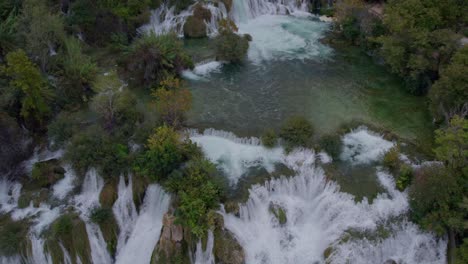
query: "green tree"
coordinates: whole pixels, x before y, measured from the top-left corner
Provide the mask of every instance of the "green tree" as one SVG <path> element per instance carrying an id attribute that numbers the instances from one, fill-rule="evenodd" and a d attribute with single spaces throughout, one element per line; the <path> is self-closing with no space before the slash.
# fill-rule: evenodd
<path id="1" fill-rule="evenodd" d="M 217 171 L 214 165 L 206 159 L 200 158 L 189 161 L 182 172 L 177 171 L 171 174 L 166 184 L 170 191 L 177 193 L 179 199 L 176 211 L 177 220 L 182 224 L 190 229 L 191 232 L 198 237 L 205 235 L 208 228 L 208 211 L 217 208 L 221 194 L 221 189 L 219 184 L 216 180 L 217 175 Z"/>
<path id="2" fill-rule="evenodd" d="M 241 36 L 235 33 L 239 31 L 233 21 L 229 20 L 221 20 L 219 28 L 219 34 L 216 38 L 216 60 L 226 61 L 234 63 L 239 63 L 246 57 L 249 45 L 249 40 L 252 38 L 248 35 Z"/>
<path id="3" fill-rule="evenodd" d="M 149 33 L 135 40 L 130 47 L 125 59 L 124 66 L 126 72 L 132 76 L 139 85 L 144 85 L 148 87 L 159 85 L 159 82 L 170 76 L 178 76 L 183 69 L 194 67 L 190 58 L 186 53 L 183 48 L 182 42 L 174 34 L 162 35 L 157 35 L 154 33 Z"/>
<path id="4" fill-rule="evenodd" d="M 429 96 L 431 100 L 431 109 L 435 117 L 442 117 L 447 122 L 456 115 L 464 118 L 468 116 L 468 46 L 464 46 L 453 56 L 451 64 L 442 70 L 440 79 L 435 82 L 430 91 Z"/>
<path id="5" fill-rule="evenodd" d="M 40 71 L 34 63 L 30 61 L 23 50 L 19 50 L 8 53 L 6 57 L 6 65 L 0 67 L 0 72 L 9 78 L 11 87 L 13 87 L 14 93 L 18 96 L 14 100 L 19 100 L 21 105 L 20 116 L 26 121 L 30 120 L 37 121 L 41 126 L 46 118 L 50 115 L 51 111 L 49 103 L 50 103 L 53 93 L 48 87 L 47 83 L 43 78 Z"/>
<path id="6" fill-rule="evenodd" d="M 146 145 L 146 150 L 137 159 L 135 169 L 140 175 L 145 176 L 154 181 L 160 181 L 164 179 L 175 169 L 180 166 L 180 164 L 183 160 L 182 143 L 178 135 L 173 128 L 167 126 L 163 126 L 156 129 L 153 135 L 150 136 Z"/>
<path id="7" fill-rule="evenodd" d="M 84 101 L 91 91 L 90 87 L 91 83 L 96 79 L 97 67 L 90 57 L 83 53 L 81 43 L 79 40 L 73 37 L 67 37 L 64 42 L 65 51 L 61 60 L 62 70 L 60 73 L 62 76 L 61 80 L 62 96 L 68 99 L 66 103 L 79 102 Z"/>
<path id="8" fill-rule="evenodd" d="M 65 36 L 64 25 L 61 17 L 59 14 L 51 13 L 46 1 L 38 0 L 25 0 L 23 3 L 23 7 L 21 15 L 19 16 L 18 29 L 26 44 L 25 47 L 35 58 L 43 71 L 46 71 L 53 50 L 63 43 Z"/>

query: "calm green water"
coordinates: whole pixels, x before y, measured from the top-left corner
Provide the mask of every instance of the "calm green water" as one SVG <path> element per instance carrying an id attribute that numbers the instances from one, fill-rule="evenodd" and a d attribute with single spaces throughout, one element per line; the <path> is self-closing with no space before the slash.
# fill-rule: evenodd
<path id="1" fill-rule="evenodd" d="M 241 66 L 223 65 L 219 72 L 212 73 L 204 80 L 188 80 L 194 99 L 194 106 L 189 119 L 189 125 L 200 127 L 209 127 L 232 131 L 239 135 L 260 135 L 266 128 L 278 128 L 287 117 L 295 115 L 303 115 L 311 121 L 319 134 L 331 132 L 343 124 L 356 120 L 372 124 L 392 131 L 409 140 L 423 142 L 431 141 L 432 126 L 424 98 L 410 95 L 403 89 L 401 80 L 388 73 L 384 67 L 377 65 L 367 56 L 354 48 L 334 49 L 327 59 L 313 60 L 296 60 L 270 61 L 259 63 L 246 62 Z M 209 58 L 212 49 L 207 42 L 188 42 L 188 47 L 198 60 Z"/>

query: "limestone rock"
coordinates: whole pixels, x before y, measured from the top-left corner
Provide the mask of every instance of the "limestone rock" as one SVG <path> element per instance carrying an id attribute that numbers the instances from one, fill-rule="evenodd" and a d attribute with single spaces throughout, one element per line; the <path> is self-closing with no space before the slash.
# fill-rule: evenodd
<path id="1" fill-rule="evenodd" d="M 184 36 L 188 38 L 202 38 L 207 36 L 206 33 L 206 25 L 203 19 L 195 17 L 196 16 L 189 16 L 186 21 L 183 27 L 184 32 Z"/>

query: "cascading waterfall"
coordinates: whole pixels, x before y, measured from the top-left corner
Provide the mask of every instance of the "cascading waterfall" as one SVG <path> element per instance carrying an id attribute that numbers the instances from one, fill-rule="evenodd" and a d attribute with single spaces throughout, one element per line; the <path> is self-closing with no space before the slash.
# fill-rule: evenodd
<path id="1" fill-rule="evenodd" d="M 129 238 L 117 253 L 116 258 L 116 263 L 126 264 L 127 263 L 149 263 L 154 249 L 159 239 L 162 227 L 162 220 L 169 207 L 170 197 L 159 185 L 153 184 L 148 186 L 142 207 Z"/>
<path id="2" fill-rule="evenodd" d="M 100 206 L 99 197 L 100 193 L 104 185 L 104 182 L 95 169 L 90 169 L 86 174 L 85 178 L 82 185 L 82 190 L 81 194 L 76 196 L 74 200 L 76 209 L 81 212 L 80 217 L 84 220 L 91 251 L 91 256 L 94 263 L 99 263 L 105 264 L 113 262 L 107 250 L 107 246 L 99 226 L 89 220 L 89 212 L 94 208 Z"/>
<path id="3" fill-rule="evenodd" d="M 281 154 L 273 160 L 283 163 L 295 172 L 295 176 L 288 178 L 284 177 L 271 180 L 262 185 L 251 186 L 248 202 L 240 205 L 239 216 L 223 212 L 225 225 L 235 236 L 246 252 L 246 263 L 252 264 L 261 263 L 321 263 L 325 261 L 324 253 L 329 247 L 333 253 L 326 259 L 332 263 L 343 263 L 347 257 L 358 261 L 350 263 L 382 263 L 390 259 L 407 263 L 444 263 L 446 244 L 445 239 L 437 239 L 433 235 L 421 232 L 416 226 L 403 220 L 409 207 L 406 193 L 397 190 L 392 176 L 380 169 L 377 170 L 377 180 L 385 191 L 377 196 L 371 203 L 365 198 L 360 202 L 354 201 L 354 196 L 340 191 L 339 185 L 328 180 L 324 172 L 315 162 L 323 157 L 308 149 L 299 149 L 287 154 Z M 264 166 L 264 162 L 271 153 L 260 154 L 257 139 L 240 139 L 227 132 L 211 130 L 203 134 L 191 133 L 191 139 L 199 144 L 207 156 L 227 173 L 245 172 L 256 166 Z M 384 151 L 389 149 L 394 143 L 385 140 L 379 135 L 371 132 L 364 128 L 360 128 L 344 136 L 343 143 L 360 147 L 360 140 L 349 141 L 348 138 L 356 138 L 356 133 L 360 133 L 360 138 L 369 138 L 375 143 L 374 147 L 381 150 L 366 154 L 365 159 L 349 160 L 357 165 L 364 160 L 377 161 Z M 376 230 L 384 228 L 394 234 L 388 238 L 379 238 Z M 377 240 L 355 240 L 352 234 L 377 236 Z M 283 210 L 286 221 L 282 223 L 273 210 Z M 250 157 L 256 157 L 263 162 L 248 162 Z M 432 250 L 432 254 L 422 254 L 428 249 Z M 363 147 L 353 149 L 359 154 Z"/>
<path id="4" fill-rule="evenodd" d="M 202 242 L 200 241 L 198 242 L 196 246 L 196 250 L 195 254 L 191 258 L 193 264 L 215 264 L 215 262 L 214 257 L 212 252 L 214 243 L 214 237 L 213 232 L 209 229 L 208 234 L 206 248 L 207 249 L 203 250 Z"/>
<path id="5" fill-rule="evenodd" d="M 133 201 L 133 189 L 132 178 L 129 174 L 128 181 L 128 185 L 125 184 L 124 176 L 120 176 L 120 179 L 118 187 L 118 198 L 115 202 L 113 206 L 113 212 L 116 220 L 119 227 L 119 233 L 117 245 L 117 251 L 118 253 L 123 246 L 130 235 L 135 223 L 137 216 L 138 216 L 135 205 Z"/>

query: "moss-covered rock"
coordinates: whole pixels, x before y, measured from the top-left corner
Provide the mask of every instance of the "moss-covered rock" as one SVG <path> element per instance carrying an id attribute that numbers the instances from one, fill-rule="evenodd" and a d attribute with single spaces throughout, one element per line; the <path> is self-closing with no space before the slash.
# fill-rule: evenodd
<path id="1" fill-rule="evenodd" d="M 51 253 L 52 258 L 54 259 L 54 263 L 61 263 L 63 260 L 63 254 L 59 243 L 62 243 L 65 249 L 69 252 L 71 259 L 75 260 L 79 256 L 83 263 L 92 263 L 90 246 L 86 230 L 85 223 L 81 220 L 77 214 L 71 213 L 63 215 L 54 221 L 50 228 L 46 242 L 47 251 Z"/>
<path id="2" fill-rule="evenodd" d="M 233 235 L 233 234 L 226 229 L 222 228 L 216 228 L 214 232 L 214 245 L 213 252 L 217 263 L 232 264 L 240 264 L 245 263 L 245 255 L 243 249 Z"/>
<path id="3" fill-rule="evenodd" d="M 46 189 L 42 189 L 38 190 L 30 189 L 25 188 L 18 200 L 18 207 L 21 208 L 25 208 L 31 205 L 31 202 L 34 207 L 39 207 L 41 203 L 46 202 L 49 196 L 49 191 Z"/>
<path id="4" fill-rule="evenodd" d="M 111 256 L 115 256 L 119 229 L 117 222 L 112 212 L 112 208 L 99 208 L 99 209 L 92 211 L 99 214 L 99 217 L 94 217 L 96 222 L 99 226 L 103 235 L 103 237 L 106 242 L 108 250 Z"/>
<path id="5" fill-rule="evenodd" d="M 187 38 L 202 38 L 207 36 L 206 31 L 206 25 L 203 19 L 198 18 L 192 15 L 193 16 L 188 17 L 183 27 L 184 32 L 184 36 Z"/>
<path id="6" fill-rule="evenodd" d="M 287 221 L 287 218 L 285 210 L 280 206 L 272 203 L 269 207 L 270 212 L 275 216 L 280 224 L 280 225 L 284 225 Z"/>
<path id="7" fill-rule="evenodd" d="M 230 201 L 224 204 L 225 211 L 228 213 L 231 213 L 235 215 L 235 216 L 239 216 L 239 203 Z"/>
<path id="8" fill-rule="evenodd" d="M 154 250 L 151 262 L 153 264 L 170 264 L 168 263 L 181 264 L 190 263 L 190 260 L 188 250 L 188 244 L 184 237 L 184 230 L 182 226 L 175 223 L 175 216 L 170 213 L 165 213 L 163 220 L 163 225 L 160 239 Z"/>
<path id="9" fill-rule="evenodd" d="M 133 195 L 133 199 L 138 212 L 140 207 L 140 206 L 143 202 L 146 192 L 147 187 L 149 183 L 147 178 L 141 177 L 143 176 L 134 175 L 132 179 Z"/>
<path id="10" fill-rule="evenodd" d="M 205 8 L 200 4 L 198 4 L 194 7 L 193 16 L 196 18 L 201 19 L 208 22 L 209 21 L 211 20 L 211 12 L 209 9 Z"/>
<path id="11" fill-rule="evenodd" d="M 24 253 L 27 243 L 27 234 L 28 228 L 26 223 L 22 221 L 17 222 L 12 220 L 9 216 L 5 215 L 0 217 L 0 255 L 5 256 L 10 256 Z"/>
<path id="12" fill-rule="evenodd" d="M 109 180 L 111 181 L 107 181 L 102 190 L 100 194 L 100 204 L 105 208 L 111 208 L 118 197 L 117 185 L 117 181 L 113 180 Z"/>
<path id="13" fill-rule="evenodd" d="M 64 177 L 65 172 L 64 168 L 60 166 L 59 160 L 55 159 L 51 159 L 51 160 L 40 162 L 35 163 L 33 167 L 32 174 L 32 179 L 41 187 L 47 187 L 47 188 L 51 186 Z"/>
<path id="14" fill-rule="evenodd" d="M 233 1 L 231 0 L 220 0 L 220 2 L 222 2 L 226 8 L 227 12 L 229 13 L 232 7 L 232 5 Z"/>

